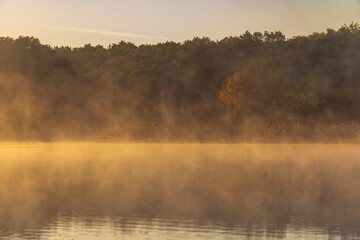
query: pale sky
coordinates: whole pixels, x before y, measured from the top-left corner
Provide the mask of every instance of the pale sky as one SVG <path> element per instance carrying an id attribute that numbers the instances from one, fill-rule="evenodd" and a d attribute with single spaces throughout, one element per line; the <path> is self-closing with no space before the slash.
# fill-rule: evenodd
<path id="1" fill-rule="evenodd" d="M 172 41 L 180 42 L 198 36 L 207 36 L 214 40 L 218 40 L 228 36 L 239 36 L 247 30 L 253 31 L 270 31 L 281 30 L 288 38 L 297 35 L 307 35 L 317 31 L 324 31 L 328 28 L 338 28 L 345 23 L 360 22 L 360 0 L 0 0 L 0 36 L 18 37 L 20 35 L 38 37 L 42 43 L 57 46 L 65 45 L 72 46 L 82 46 L 86 43 L 107 45 L 124 40 L 139 44 Z"/>

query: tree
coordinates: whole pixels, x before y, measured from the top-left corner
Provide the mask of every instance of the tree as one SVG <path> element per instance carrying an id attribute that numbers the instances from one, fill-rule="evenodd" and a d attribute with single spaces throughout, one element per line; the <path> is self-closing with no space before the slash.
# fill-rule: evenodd
<path id="1" fill-rule="evenodd" d="M 235 74 L 228 78 L 225 85 L 220 92 L 219 98 L 228 105 L 232 110 L 235 117 L 239 111 L 240 111 L 242 106 L 243 93 L 243 89 L 242 82 L 243 84 L 243 79 L 240 73 L 235 73 Z"/>

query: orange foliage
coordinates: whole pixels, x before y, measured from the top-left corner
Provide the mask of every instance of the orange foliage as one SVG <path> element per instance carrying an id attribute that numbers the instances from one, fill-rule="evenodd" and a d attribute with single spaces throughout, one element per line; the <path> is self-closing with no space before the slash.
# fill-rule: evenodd
<path id="1" fill-rule="evenodd" d="M 220 92 L 219 98 L 228 105 L 232 108 L 234 115 L 238 115 L 237 114 L 241 109 L 242 105 L 243 91 L 242 83 L 243 83 L 242 77 L 240 73 L 236 73 L 230 77 L 226 80 L 226 84 L 222 89 Z"/>

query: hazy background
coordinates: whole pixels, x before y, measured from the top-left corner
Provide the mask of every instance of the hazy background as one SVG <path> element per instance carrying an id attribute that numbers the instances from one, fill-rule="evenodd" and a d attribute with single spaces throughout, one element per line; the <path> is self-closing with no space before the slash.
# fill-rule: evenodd
<path id="1" fill-rule="evenodd" d="M 343 1 L 333 0 L 230 0 L 197 0 L 193 1 L 187 0 L 178 1 L 172 0 L 105 0 L 101 1 L 91 0 L 62 1 L 36 0 L 0 0 L 0 35 L 14 37 L 21 35 L 38 37 L 44 44 L 57 45 L 82 46 L 86 43 L 107 45 L 122 40 L 128 41 L 138 44 L 163 42 L 169 40 L 182 42 L 195 36 L 206 36 L 216 40 L 229 36 L 237 36 L 247 30 L 252 31 L 270 31 L 281 30 L 286 36 L 291 37 L 295 35 L 307 35 L 315 31 L 322 31 L 327 28 L 337 28 L 346 23 L 360 21 L 360 3 L 356 0 L 347 0 Z"/>
<path id="2" fill-rule="evenodd" d="M 360 71 L 358 65 L 360 56 L 360 2 L 355 0 L 341 1 L 301 1 L 297 0 L 253 1 L 215 0 L 177 1 L 170 0 L 134 1 L 90 1 L 0 0 L 0 139 L 24 141 L 88 140 L 189 141 L 291 141 L 358 141 L 360 137 Z"/>

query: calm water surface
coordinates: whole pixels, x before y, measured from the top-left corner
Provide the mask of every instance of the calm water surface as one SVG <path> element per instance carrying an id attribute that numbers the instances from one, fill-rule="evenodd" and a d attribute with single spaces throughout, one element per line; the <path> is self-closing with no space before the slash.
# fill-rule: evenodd
<path id="1" fill-rule="evenodd" d="M 27 144 L 0 144 L 0 239 L 360 239 L 360 149 L 359 145 L 311 144 L 115 144 L 95 144 L 87 143 Z"/>

